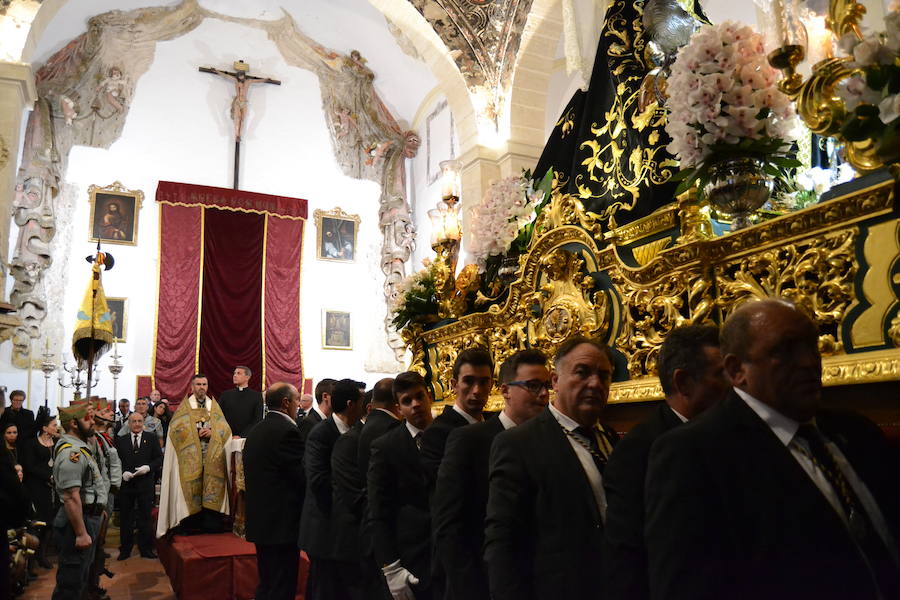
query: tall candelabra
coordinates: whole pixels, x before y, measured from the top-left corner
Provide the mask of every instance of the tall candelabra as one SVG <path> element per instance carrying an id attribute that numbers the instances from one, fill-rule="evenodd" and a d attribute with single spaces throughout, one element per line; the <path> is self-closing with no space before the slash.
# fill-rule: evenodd
<path id="1" fill-rule="evenodd" d="M 117 391 L 117 380 L 123 369 L 123 365 L 119 361 L 120 356 L 117 351 L 117 345 L 115 345 L 113 354 L 111 355 L 112 361 L 108 368 L 113 378 L 113 394 L 114 410 L 117 409 L 117 402 L 118 398 Z"/>
<path id="2" fill-rule="evenodd" d="M 60 370 L 63 371 L 58 374 L 58 382 L 60 387 L 74 389 L 74 399 L 77 400 L 81 398 L 81 388 L 87 386 L 87 377 L 83 375 L 86 370 L 86 364 L 77 361 L 70 367 L 64 359 Z M 92 380 L 89 387 L 96 387 L 99 380 L 99 370 L 94 370 Z M 66 377 L 63 373 L 68 374 L 68 384 L 66 381 Z"/>
<path id="3" fill-rule="evenodd" d="M 41 364 L 41 369 L 44 375 L 45 380 L 44 395 L 44 407 L 47 408 L 48 406 L 49 380 L 50 376 L 57 370 L 57 366 L 53 360 L 54 354 L 50 351 L 48 346 L 44 354 L 42 355 L 44 360 Z"/>

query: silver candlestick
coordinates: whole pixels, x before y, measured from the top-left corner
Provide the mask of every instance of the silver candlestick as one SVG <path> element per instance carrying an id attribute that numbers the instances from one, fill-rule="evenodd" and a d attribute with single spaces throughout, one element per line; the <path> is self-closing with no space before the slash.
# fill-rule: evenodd
<path id="1" fill-rule="evenodd" d="M 44 407 L 47 408 L 48 404 L 49 378 L 58 368 L 55 362 L 53 361 L 54 355 L 49 349 L 42 355 L 44 359 L 41 365 L 41 369 L 44 375 L 45 380 L 44 395 Z"/>
<path id="2" fill-rule="evenodd" d="M 113 395 L 114 411 L 118 410 L 117 379 L 123 370 L 123 366 L 119 361 L 120 356 L 117 351 L 117 346 L 114 346 L 114 353 L 111 355 L 112 361 L 108 368 L 113 377 Z"/>
<path id="3" fill-rule="evenodd" d="M 58 383 L 63 388 L 70 388 L 74 389 L 74 400 L 79 400 L 81 397 L 81 388 L 87 386 L 86 376 L 82 375 L 86 372 L 86 364 L 82 361 L 77 361 L 70 367 L 64 359 L 61 370 L 68 374 L 68 384 L 66 381 L 66 376 L 62 373 L 58 373 Z M 99 378 L 99 369 L 93 371 L 93 377 L 90 385 L 93 389 L 98 384 Z"/>

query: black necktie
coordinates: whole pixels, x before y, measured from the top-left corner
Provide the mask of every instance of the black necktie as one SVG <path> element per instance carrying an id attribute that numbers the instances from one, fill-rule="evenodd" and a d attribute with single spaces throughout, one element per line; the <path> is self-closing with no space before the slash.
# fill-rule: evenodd
<path id="1" fill-rule="evenodd" d="M 607 458 L 601 451 L 597 436 L 598 432 L 593 428 L 582 426 L 574 428 L 574 434 L 565 429 L 569 436 L 588 450 L 601 475 L 604 471 Z"/>
<path id="2" fill-rule="evenodd" d="M 139 447 L 138 434 L 134 433 L 136 434 L 133 434 L 133 451 L 136 453 L 138 451 Z"/>
<path id="3" fill-rule="evenodd" d="M 846 516 L 849 533 L 872 568 L 874 578 L 884 598 L 892 597 L 900 588 L 900 570 L 894 561 L 884 541 L 875 529 L 868 514 L 859 498 L 825 444 L 825 439 L 814 425 L 808 423 L 800 425 L 794 437 L 804 440 L 808 446 L 808 450 L 801 444 L 796 444 L 797 448 L 811 460 L 819 471 L 823 474 L 835 492 Z"/>

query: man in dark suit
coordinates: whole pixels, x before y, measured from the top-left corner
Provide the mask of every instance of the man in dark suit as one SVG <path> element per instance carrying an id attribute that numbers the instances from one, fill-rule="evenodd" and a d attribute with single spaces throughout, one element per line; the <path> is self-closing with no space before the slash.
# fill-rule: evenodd
<path id="1" fill-rule="evenodd" d="M 818 328 L 806 315 L 785 300 L 748 301 L 731 314 L 720 332 L 725 369 L 734 387 L 722 403 L 695 420 L 660 437 L 651 449 L 646 484 L 646 531 L 651 597 L 670 600 L 814 598 L 818 600 L 900 598 L 896 537 L 897 483 L 893 465 L 886 464 L 885 446 L 876 426 L 860 418 L 841 417 L 820 411 L 822 363 L 818 348 Z"/>
<path id="2" fill-rule="evenodd" d="M 3 422 L 9 422 L 15 424 L 18 431 L 17 446 L 21 447 L 24 442 L 32 437 L 35 432 L 35 422 L 34 413 L 23 406 L 26 396 L 22 390 L 15 390 L 10 393 L 10 406 L 3 412 Z"/>
<path id="3" fill-rule="evenodd" d="M 398 375 L 393 382 L 393 391 L 405 424 L 393 428 L 373 442 L 367 476 L 368 524 L 371 529 L 376 561 L 381 568 L 386 583 L 393 600 L 428 600 L 432 598 L 431 581 L 431 522 L 425 470 L 421 462 L 419 449 L 422 433 L 432 422 L 431 407 L 432 401 L 421 375 L 415 372 L 405 372 Z"/>
<path id="4" fill-rule="evenodd" d="M 423 435 L 421 445 L 421 455 L 428 479 L 429 490 L 433 491 L 448 436 L 453 429 L 478 422 L 483 422 L 483 411 L 493 385 L 493 362 L 489 352 L 480 348 L 472 348 L 460 352 L 453 366 L 451 384 L 455 397 L 453 405 L 445 408 Z"/>
<path id="5" fill-rule="evenodd" d="M 603 582 L 601 587 L 604 598 L 623 600 L 649 600 L 649 591 L 646 549 L 644 545 L 644 485 L 650 448 L 662 434 L 679 425 L 698 416 L 723 398 L 728 390 L 718 338 L 718 327 L 711 325 L 685 325 L 674 329 L 668 334 L 660 350 L 658 362 L 659 377 L 665 400 L 648 420 L 637 426 L 617 444 L 604 471 L 603 479 L 608 505 L 605 532 L 605 550 L 603 558 Z"/>
<path id="6" fill-rule="evenodd" d="M 300 406 L 296 418 L 298 420 L 304 418 L 309 412 L 312 408 L 313 404 L 313 395 L 307 393 L 301 395 Z"/>
<path id="7" fill-rule="evenodd" d="M 601 565 L 601 546 L 606 503 L 602 483 L 602 470 L 616 440 L 616 434 L 599 421 L 606 405 L 613 372 L 611 352 L 602 343 L 579 336 L 563 342 L 554 358 L 554 367 L 551 378 L 556 395 L 548 409 L 527 423 L 499 434 L 495 439 L 491 451 L 489 497 L 486 520 L 485 551 L 491 594 L 495 600 L 562 598 L 588 598 L 598 594 L 598 572 Z"/>
<path id="8" fill-rule="evenodd" d="M 314 391 L 316 401 L 311 408 L 302 419 L 298 419 L 297 423 L 300 430 L 302 439 L 305 441 L 310 432 L 315 425 L 327 419 L 331 412 L 331 397 L 336 380 L 328 378 L 325 378 L 318 382 Z"/>
<path id="9" fill-rule="evenodd" d="M 131 413 L 130 404 L 130 399 L 123 398 L 118 401 L 118 409 L 115 414 L 115 423 L 114 432 L 120 432 L 125 426 Z"/>
<path id="10" fill-rule="evenodd" d="M 349 598 L 347 581 L 355 582 L 359 579 L 358 564 L 341 562 L 339 557 L 347 555 L 352 549 L 338 547 L 338 541 L 347 542 L 346 537 L 336 535 L 332 504 L 333 496 L 331 461 L 334 445 L 340 436 L 347 433 L 358 421 L 361 413 L 363 394 L 357 381 L 344 379 L 335 383 L 331 397 L 331 416 L 314 427 L 307 438 L 304 459 L 306 479 L 306 491 L 299 532 L 299 547 L 305 550 L 310 560 L 310 567 L 306 597 L 311 600 L 341 600 Z"/>
<path id="11" fill-rule="evenodd" d="M 384 598 L 389 596 L 380 567 L 376 562 L 374 556 L 374 544 L 369 526 L 365 518 L 368 510 L 367 489 L 367 476 L 372 442 L 401 423 L 399 419 L 399 409 L 393 393 L 393 378 L 383 378 L 374 385 L 372 391 L 372 408 L 358 436 L 357 460 L 358 466 L 357 472 L 362 494 L 362 505 L 360 509 L 360 549 L 362 565 L 362 586 L 366 599 Z"/>
<path id="12" fill-rule="evenodd" d="M 365 585 L 360 539 L 360 525 L 365 505 L 365 488 L 361 480 L 357 458 L 358 454 L 359 437 L 364 425 L 360 419 L 348 432 L 337 439 L 334 445 L 331 458 L 332 496 L 332 518 L 335 553 L 335 560 L 343 565 L 341 569 L 348 575 L 341 580 L 345 597 L 355 600 L 364 600 L 378 597 L 368 595 Z"/>
<path id="13" fill-rule="evenodd" d="M 299 557 L 297 544 L 304 483 L 302 459 L 304 449 L 299 430 L 293 418 L 299 407 L 300 395 L 295 386 L 285 383 L 276 383 L 267 390 L 265 402 L 270 412 L 248 435 L 243 448 L 243 459 L 246 494 L 246 538 L 256 545 L 259 582 L 256 592 L 257 600 L 293 600 L 296 594 Z"/>
<path id="14" fill-rule="evenodd" d="M 365 488 L 372 442 L 401 422 L 398 417 L 399 409 L 393 393 L 393 378 L 383 378 L 377 382 L 373 388 L 372 410 L 368 416 L 359 436 L 358 453 L 359 474 L 363 488 Z"/>
<path id="15" fill-rule="evenodd" d="M 500 370 L 501 392 L 505 401 L 504 411 L 484 422 L 455 429 L 450 433 L 432 501 L 435 555 L 446 578 L 445 600 L 489 600 L 488 576 L 483 563 L 484 522 L 488 497 L 490 450 L 496 434 L 521 424 L 540 414 L 547 407 L 550 378 L 546 356 L 538 349 L 527 349 L 514 354 L 503 363 Z"/>
<path id="16" fill-rule="evenodd" d="M 232 431 L 233 437 L 246 437 L 252 427 L 263 419 L 263 398 L 261 393 L 248 387 L 251 376 L 251 370 L 245 366 L 236 366 L 233 375 L 233 381 L 235 388 L 223 392 L 219 399 L 219 405 Z"/>
<path id="17" fill-rule="evenodd" d="M 157 558 L 153 546 L 153 533 L 151 527 L 151 512 L 153 507 L 156 476 L 162 466 L 162 454 L 157 436 L 151 432 L 144 431 L 143 416 L 135 411 L 129 418 L 130 432 L 123 436 L 116 436 L 114 443 L 121 462 L 122 474 L 122 482 L 117 499 L 120 511 L 120 548 L 117 560 L 124 560 L 130 557 L 134 541 L 133 536 L 135 522 L 138 529 L 137 545 L 141 556 L 147 558 Z"/>

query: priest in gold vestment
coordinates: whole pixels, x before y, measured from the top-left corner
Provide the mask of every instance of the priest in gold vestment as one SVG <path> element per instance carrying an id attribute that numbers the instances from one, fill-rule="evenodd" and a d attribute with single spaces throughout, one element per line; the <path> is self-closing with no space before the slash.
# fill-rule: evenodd
<path id="1" fill-rule="evenodd" d="M 225 445 L 233 435 L 217 402 L 207 394 L 209 380 L 203 375 L 198 374 L 193 377 L 191 383 L 193 393 L 180 405 L 170 420 L 162 475 L 159 512 L 157 527 L 157 537 L 163 536 L 171 529 L 181 524 L 187 527 L 189 521 L 196 521 L 193 525 L 203 530 L 209 516 L 222 516 L 215 513 L 229 514 Z"/>

